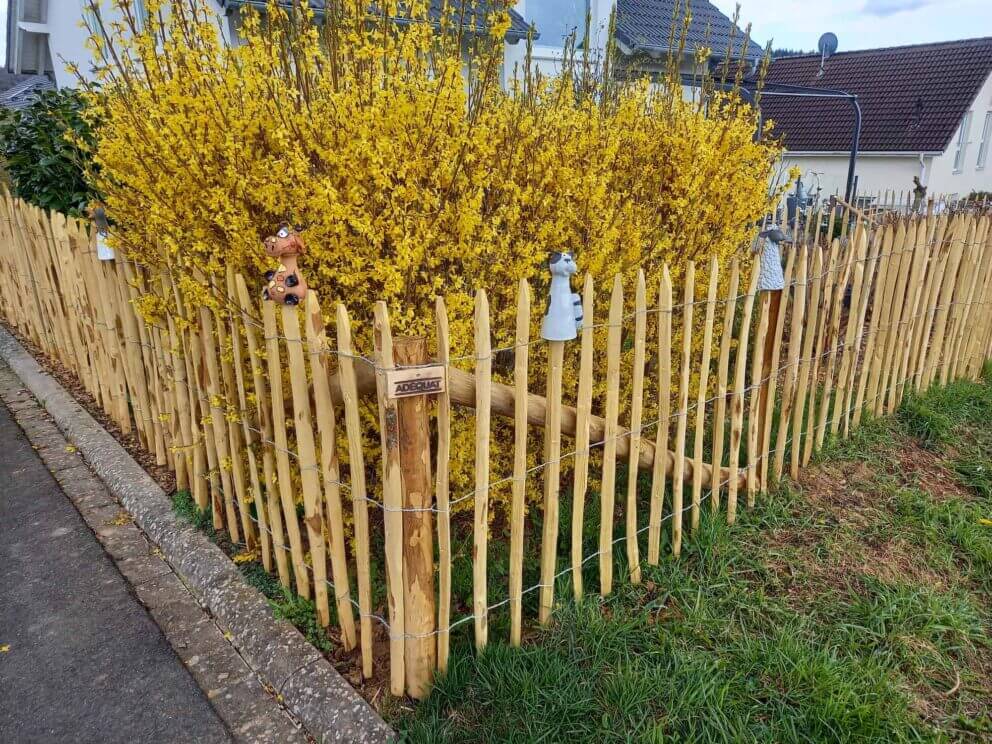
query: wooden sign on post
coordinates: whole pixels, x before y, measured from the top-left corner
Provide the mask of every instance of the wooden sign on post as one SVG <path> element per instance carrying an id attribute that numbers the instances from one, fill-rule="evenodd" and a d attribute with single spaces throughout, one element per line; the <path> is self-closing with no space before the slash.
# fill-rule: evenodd
<path id="1" fill-rule="evenodd" d="M 385 374 L 387 398 L 393 400 L 422 395 L 437 395 L 446 391 L 446 367 L 440 364 L 427 366 L 386 370 Z"/>

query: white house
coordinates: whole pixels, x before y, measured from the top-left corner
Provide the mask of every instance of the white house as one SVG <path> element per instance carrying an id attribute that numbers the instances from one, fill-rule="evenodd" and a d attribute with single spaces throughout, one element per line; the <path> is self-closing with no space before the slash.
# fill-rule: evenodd
<path id="1" fill-rule="evenodd" d="M 80 23 L 89 13 L 93 0 L 8 0 L 7 43 L 7 72 L 15 74 L 27 73 L 46 74 L 54 77 L 59 88 L 75 84 L 74 76 L 65 69 L 67 63 L 75 63 L 84 75 L 90 67 L 90 52 L 86 49 L 87 29 Z M 246 5 L 264 9 L 265 0 L 209 0 L 218 16 L 223 19 L 221 28 L 228 42 L 235 44 L 239 42 L 240 12 Z M 492 3 L 481 0 L 469 3 L 465 24 L 468 31 L 485 32 L 485 19 Z M 506 36 L 507 48 L 524 45 L 519 43 L 528 36 L 529 27 L 520 15 L 514 12 L 510 14 L 512 25 Z M 104 18 L 111 19 L 115 13 L 110 0 L 97 0 Z M 144 0 L 130 0 L 140 19 L 145 16 Z M 325 0 L 308 0 L 319 17 L 325 6 Z M 441 0 L 432 0 L 431 12 L 436 15 L 440 12 Z M 281 0 L 288 6 L 291 0 Z"/>
<path id="2" fill-rule="evenodd" d="M 646 73 L 663 69 L 670 51 L 669 45 L 675 25 L 674 38 L 678 40 L 683 18 L 675 10 L 681 4 L 675 0 L 517 0 L 514 8 L 540 35 L 533 45 L 533 61 L 543 71 L 552 73 L 560 69 L 564 39 L 575 30 L 581 39 L 589 18 L 591 58 L 601 57 L 607 45 L 610 17 L 616 11 L 615 38 L 622 60 L 629 68 Z M 694 60 L 697 49 L 706 47 L 712 50 L 711 59 L 717 59 L 726 51 L 730 38 L 735 38 L 732 47 L 735 58 L 741 55 L 745 34 L 708 0 L 690 0 L 691 18 L 681 70 L 688 75 L 694 72 Z M 742 54 L 746 61 L 754 65 L 762 58 L 763 50 L 751 41 Z M 526 49 L 521 45 L 507 48 L 507 65 L 509 70 L 522 59 Z"/>
<path id="3" fill-rule="evenodd" d="M 818 54 L 774 60 L 767 79 L 771 83 L 834 89 L 857 95 L 863 117 L 859 154 L 856 169 L 859 194 L 872 194 L 883 189 L 913 189 L 913 176 L 919 177 L 931 195 L 946 195 L 950 200 L 967 197 L 973 191 L 992 192 L 992 37 L 957 41 L 839 53 L 827 59 L 820 74 L 821 58 Z M 761 105 L 764 115 L 775 122 L 775 133 L 782 136 L 787 151 L 785 163 L 800 167 L 806 187 L 822 187 L 824 195 L 845 191 L 854 118 L 853 108 L 846 101 L 796 97 L 763 98 Z"/>
<path id="4" fill-rule="evenodd" d="M 549 73 L 559 70 L 565 38 L 574 31 L 583 35 L 588 14 L 590 22 L 590 50 L 594 58 L 605 50 L 611 13 L 616 10 L 616 37 L 618 48 L 630 66 L 644 70 L 660 69 L 667 55 L 672 26 L 681 27 L 681 20 L 675 17 L 676 0 L 517 0 L 511 13 L 512 25 L 506 36 L 506 56 L 504 77 L 509 77 L 526 54 L 526 39 L 530 28 L 534 28 L 533 58 L 537 66 Z M 8 73 L 51 73 L 60 87 L 73 84 L 72 75 L 65 71 L 65 62 L 75 62 L 84 73 L 88 67 L 89 54 L 85 48 L 86 32 L 80 23 L 91 0 L 8 0 Z M 732 34 L 735 38 L 734 55 L 740 55 L 743 35 L 709 0 L 691 0 L 692 16 L 682 68 L 686 72 L 692 72 L 692 60 L 698 47 L 706 45 L 718 55 L 725 50 Z M 246 5 L 264 7 L 265 0 L 211 0 L 224 20 L 223 29 L 231 43 L 238 42 L 239 10 Z M 448 0 L 449 4 L 468 3 L 467 25 L 470 30 L 484 32 L 486 16 L 494 5 L 493 0 Z M 763 51 L 751 42 L 744 52 L 745 59 L 756 63 Z M 308 0 L 319 16 L 325 5 L 325 0 Z M 444 0 L 431 0 L 431 13 L 438 14 Z M 140 14 L 143 0 L 132 0 Z M 101 7 L 109 9 L 109 0 L 102 0 Z"/>

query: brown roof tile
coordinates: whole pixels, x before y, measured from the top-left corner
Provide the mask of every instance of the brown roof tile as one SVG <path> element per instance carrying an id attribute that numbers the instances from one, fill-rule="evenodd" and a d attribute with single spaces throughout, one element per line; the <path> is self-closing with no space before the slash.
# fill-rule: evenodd
<path id="1" fill-rule="evenodd" d="M 769 83 L 797 85 L 841 90 L 858 95 L 863 115 L 861 151 L 944 151 L 983 84 L 992 72 L 992 37 L 976 39 L 839 53 L 827 60 L 824 75 L 818 78 L 820 55 L 811 55 L 778 59 L 772 63 L 767 79 Z M 775 133 L 784 137 L 785 146 L 792 151 L 843 151 L 850 147 L 854 115 L 850 104 L 845 101 L 804 98 L 764 97 L 760 105 L 765 116 L 775 122 Z"/>

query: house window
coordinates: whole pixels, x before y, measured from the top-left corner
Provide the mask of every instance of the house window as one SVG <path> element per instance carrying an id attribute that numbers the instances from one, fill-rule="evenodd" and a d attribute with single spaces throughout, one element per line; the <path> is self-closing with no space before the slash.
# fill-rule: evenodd
<path id="1" fill-rule="evenodd" d="M 966 153 L 969 142 L 968 138 L 970 132 L 971 112 L 967 112 L 964 116 L 959 130 L 954 162 L 954 172 L 957 173 L 961 172 L 965 161 Z"/>
<path id="2" fill-rule="evenodd" d="M 148 23 L 148 11 L 144 0 L 135 0 L 133 6 L 134 13 L 137 23 L 138 30 L 144 30 Z"/>
<path id="3" fill-rule="evenodd" d="M 986 113 L 982 136 L 978 154 L 977 165 L 977 169 L 983 169 L 986 165 L 990 144 L 990 139 L 992 139 L 992 111 Z"/>
<path id="4" fill-rule="evenodd" d="M 84 0 L 83 9 L 83 18 L 88 33 L 96 33 L 99 28 L 99 18 L 98 14 L 99 6 L 92 0 Z"/>
<path id="5" fill-rule="evenodd" d="M 552 46 L 559 46 L 565 37 L 575 32 L 580 38 L 584 33 L 587 15 L 589 11 L 589 0 L 528 0 L 525 12 L 528 21 L 533 24 L 540 35 L 540 43 Z"/>

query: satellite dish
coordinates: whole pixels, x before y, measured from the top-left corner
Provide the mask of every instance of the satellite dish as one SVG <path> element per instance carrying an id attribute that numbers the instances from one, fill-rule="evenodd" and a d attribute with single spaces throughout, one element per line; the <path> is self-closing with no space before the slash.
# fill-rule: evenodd
<path id="1" fill-rule="evenodd" d="M 820 38 L 818 42 L 818 49 L 821 54 L 821 65 L 817 77 L 822 77 L 824 74 L 825 61 L 836 52 L 839 44 L 838 38 L 833 32 L 826 32 Z"/>
<path id="2" fill-rule="evenodd" d="M 833 32 L 827 32 L 822 35 L 818 42 L 818 48 L 824 60 L 836 53 L 839 43 L 838 37 Z"/>

